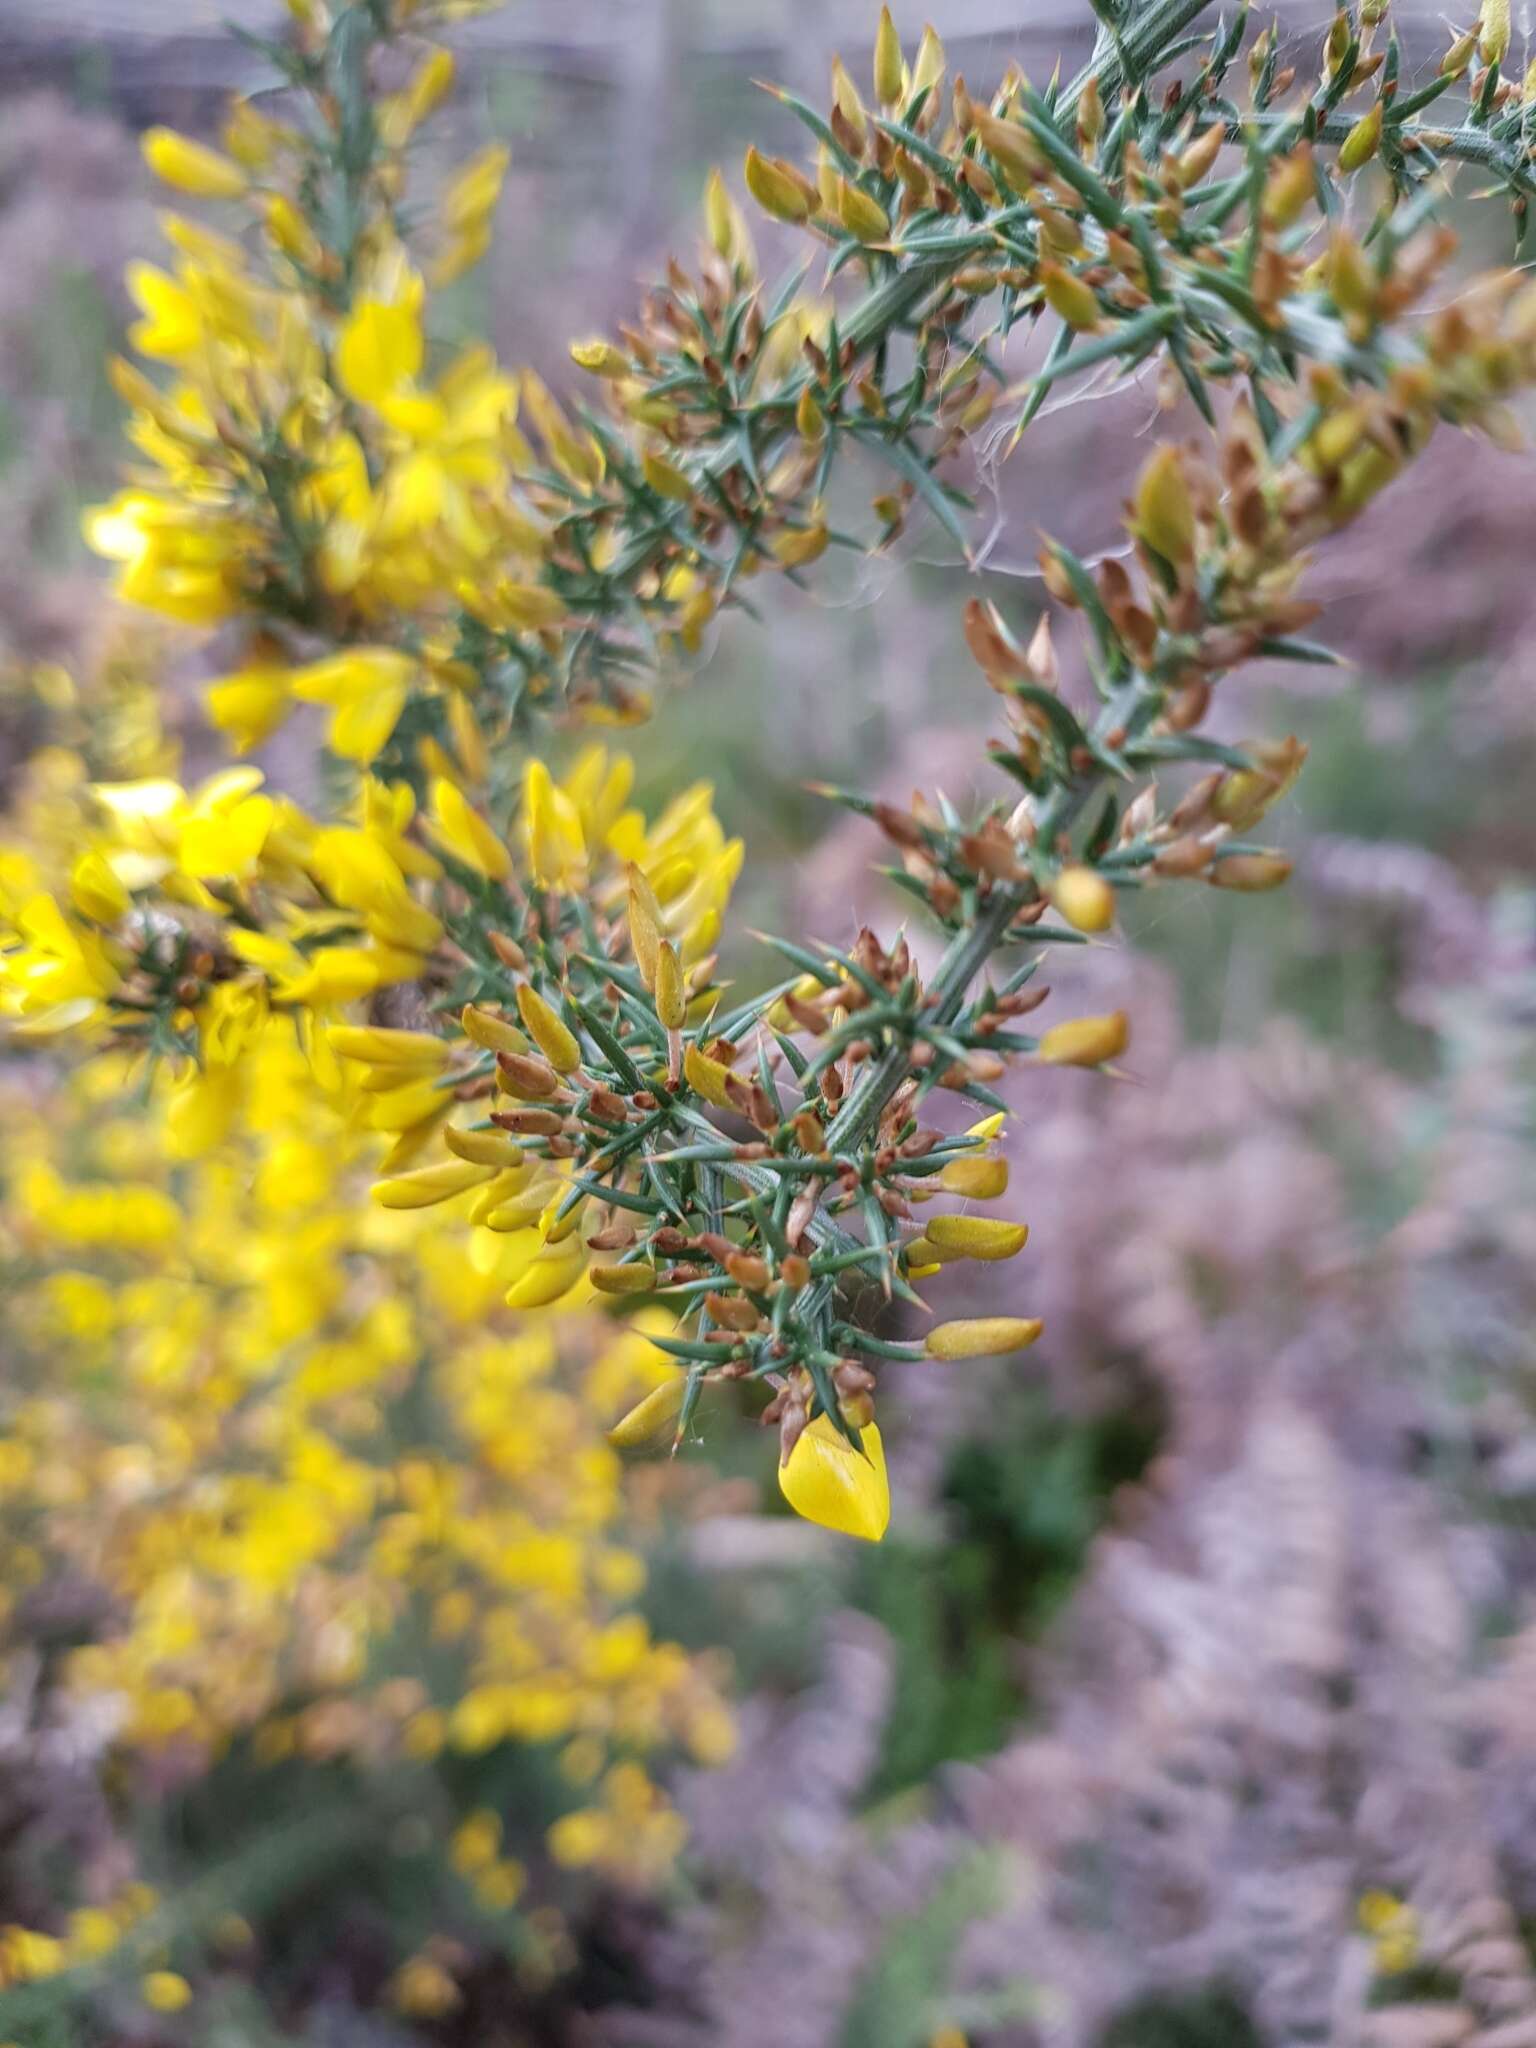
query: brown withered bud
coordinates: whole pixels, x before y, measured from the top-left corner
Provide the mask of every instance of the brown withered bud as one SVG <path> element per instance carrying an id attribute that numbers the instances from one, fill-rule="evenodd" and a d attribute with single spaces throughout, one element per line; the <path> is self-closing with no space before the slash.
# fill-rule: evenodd
<path id="1" fill-rule="evenodd" d="M 624 1098 L 609 1088 L 599 1085 L 592 1088 L 587 1095 L 587 1108 L 600 1119 L 612 1123 L 627 1122 L 628 1106 Z"/>
<path id="2" fill-rule="evenodd" d="M 786 1465 L 795 1446 L 809 1422 L 809 1412 L 806 1404 L 803 1400 L 786 1395 L 779 1423 L 780 1438 L 779 1459 L 781 1468 Z"/>
<path id="3" fill-rule="evenodd" d="M 792 1119 L 791 1127 L 796 1143 L 805 1155 L 818 1158 L 826 1150 L 826 1131 L 813 1109 L 803 1106 Z"/>
<path id="4" fill-rule="evenodd" d="M 1216 769 L 1199 778 L 1177 803 L 1167 819 L 1167 829 L 1175 834 L 1191 830 L 1208 822 L 1212 818 L 1211 806 L 1212 800 L 1223 779 L 1224 771 Z"/>
<path id="5" fill-rule="evenodd" d="M 946 875 L 936 873 L 927 886 L 928 901 L 935 914 L 942 918 L 953 916 L 960 906 L 961 896 L 959 885 Z"/>
<path id="6" fill-rule="evenodd" d="M 815 1213 L 820 1197 L 820 1188 L 813 1182 L 795 1197 L 787 1216 L 785 1227 L 785 1237 L 792 1248 L 796 1246 Z"/>
<path id="7" fill-rule="evenodd" d="M 978 832 L 963 835 L 959 842 L 959 850 L 970 867 L 977 873 L 1005 880 L 1023 880 L 1030 871 L 1020 858 L 1018 848 L 1001 819 L 991 818 L 986 821 Z"/>
<path id="8" fill-rule="evenodd" d="M 633 1226 L 613 1221 L 602 1230 L 588 1237 L 585 1241 L 590 1249 L 602 1252 L 625 1250 L 636 1242 L 637 1233 Z"/>
<path id="9" fill-rule="evenodd" d="M 853 124 L 838 104 L 834 100 L 829 117 L 829 125 L 840 146 L 847 155 L 856 159 L 862 155 L 865 136 L 856 131 Z"/>
<path id="10" fill-rule="evenodd" d="M 1041 1006 L 1049 998 L 1051 990 L 1048 984 L 1015 991 L 998 999 L 994 1007 L 999 1019 L 1015 1019 L 1029 1014 Z"/>
<path id="11" fill-rule="evenodd" d="M 651 1234 L 650 1243 L 658 1254 L 669 1257 L 675 1257 L 691 1248 L 693 1240 L 689 1234 L 673 1225 L 662 1225 Z"/>
<path id="12" fill-rule="evenodd" d="M 881 801 L 873 805 L 872 816 L 886 837 L 898 846 L 915 849 L 924 847 L 925 840 L 917 821 L 907 812 L 887 802 Z"/>
<path id="13" fill-rule="evenodd" d="M 1188 731 L 1200 724 L 1209 708 L 1211 692 L 1209 684 L 1199 681 L 1191 681 L 1176 692 L 1166 708 L 1162 722 L 1172 731 Z"/>
<path id="14" fill-rule="evenodd" d="M 726 1260 L 737 1248 L 733 1240 L 723 1234 L 715 1232 L 702 1232 L 690 1240 L 690 1249 L 695 1249 L 704 1253 L 718 1264 L 723 1265 Z"/>
<path id="15" fill-rule="evenodd" d="M 503 1091 L 524 1099 L 535 1100 L 551 1098 L 562 1091 L 559 1075 L 547 1061 L 535 1055 L 501 1052 L 495 1057 Z"/>
<path id="16" fill-rule="evenodd" d="M 877 1383 L 873 1373 L 853 1360 L 844 1358 L 838 1362 L 831 1374 L 833 1384 L 839 1395 L 849 1396 L 873 1391 Z"/>
<path id="17" fill-rule="evenodd" d="M 910 1205 L 905 1198 L 896 1191 L 887 1187 L 876 1188 L 876 1200 L 887 1215 L 900 1220 L 910 1220 L 912 1213 Z"/>
<path id="18" fill-rule="evenodd" d="M 757 1128 L 766 1132 L 777 1129 L 780 1119 L 767 1093 L 757 1081 L 748 1082 L 732 1074 L 725 1082 L 725 1091 L 733 1106 L 740 1110 Z"/>
<path id="19" fill-rule="evenodd" d="M 1025 668 L 1023 655 L 994 605 L 973 597 L 967 603 L 962 614 L 962 630 L 969 651 L 994 687 L 1021 675 Z"/>
<path id="20" fill-rule="evenodd" d="M 1154 874 L 1168 878 L 1185 878 L 1199 873 L 1209 866 L 1215 854 L 1215 847 L 1192 835 L 1186 835 L 1175 840 L 1158 852 L 1152 864 Z"/>
<path id="21" fill-rule="evenodd" d="M 820 1035 L 827 1029 L 828 1021 L 824 1011 L 814 1003 L 799 996 L 793 991 L 789 991 L 782 1000 L 792 1019 L 801 1030 L 814 1035 Z"/>
<path id="22" fill-rule="evenodd" d="M 1070 609 L 1078 609 L 1079 602 L 1074 586 L 1054 549 L 1048 543 L 1040 549 L 1038 557 L 1043 581 L 1048 592 L 1055 601 Z"/>
<path id="23" fill-rule="evenodd" d="M 927 1156 L 941 1140 L 942 1133 L 930 1127 L 923 1127 L 907 1135 L 896 1149 L 898 1158 L 909 1161 Z"/>
<path id="24" fill-rule="evenodd" d="M 738 1250 L 729 1253 L 722 1262 L 726 1272 L 740 1286 L 752 1291 L 761 1292 L 769 1285 L 771 1276 L 766 1262 L 757 1255 Z"/>
<path id="25" fill-rule="evenodd" d="M 495 1078 L 491 1075 L 485 1074 L 476 1076 L 457 1084 L 452 1091 L 455 1100 L 464 1101 L 478 1100 L 495 1093 Z"/>
<path id="26" fill-rule="evenodd" d="M 519 974 L 526 973 L 527 958 L 520 946 L 508 936 L 496 931 L 492 931 L 487 934 L 489 942 L 501 963 Z"/>
<path id="27" fill-rule="evenodd" d="M 988 205 L 995 203 L 998 196 L 997 184 L 985 167 L 974 156 L 960 159 L 956 174 L 959 180 Z"/>
<path id="28" fill-rule="evenodd" d="M 501 1129 L 524 1135 L 555 1137 L 563 1130 L 563 1120 L 557 1111 L 532 1107 L 523 1107 L 517 1109 L 492 1113 L 490 1121 Z"/>
<path id="29" fill-rule="evenodd" d="M 693 1283 L 707 1277 L 706 1269 L 696 1264 L 685 1262 L 679 1262 L 663 1270 L 658 1276 L 658 1285 L 663 1287 Z"/>
<path id="30" fill-rule="evenodd" d="M 728 1330 L 738 1333 L 745 1333 L 756 1329 L 761 1319 L 757 1310 L 751 1302 L 739 1296 L 725 1296 L 711 1290 L 704 1298 L 704 1306 L 716 1323 Z"/>
<path id="31" fill-rule="evenodd" d="M 792 1252 L 784 1256 L 780 1263 L 780 1276 L 785 1286 L 793 1292 L 798 1292 L 811 1283 L 812 1273 L 809 1261 L 800 1254 Z"/>

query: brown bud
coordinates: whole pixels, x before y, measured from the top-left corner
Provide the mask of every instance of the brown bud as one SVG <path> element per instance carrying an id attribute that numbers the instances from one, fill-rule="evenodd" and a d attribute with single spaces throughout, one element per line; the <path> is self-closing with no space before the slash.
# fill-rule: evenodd
<path id="1" fill-rule="evenodd" d="M 553 1067 L 539 1057 L 525 1054 L 501 1052 L 497 1054 L 497 1066 L 503 1091 L 523 1099 L 536 1100 L 550 1098 L 560 1090 L 560 1079 Z"/>
<path id="2" fill-rule="evenodd" d="M 733 1250 L 722 1262 L 726 1271 L 736 1283 L 746 1289 L 759 1292 L 767 1288 L 771 1277 L 766 1263 L 757 1255 Z"/>
<path id="3" fill-rule="evenodd" d="M 514 1110 L 493 1113 L 489 1121 L 500 1128 L 523 1135 L 554 1137 L 562 1131 L 563 1120 L 557 1112 L 541 1108 L 525 1107 Z"/>

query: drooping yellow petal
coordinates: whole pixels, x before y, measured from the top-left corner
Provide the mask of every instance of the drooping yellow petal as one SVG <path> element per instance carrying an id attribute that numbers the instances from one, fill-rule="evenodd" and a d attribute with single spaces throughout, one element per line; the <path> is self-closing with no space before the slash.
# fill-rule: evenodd
<path id="1" fill-rule="evenodd" d="M 889 1482 L 879 1427 L 871 1422 L 859 1433 L 860 1451 L 856 1451 L 824 1413 L 803 1431 L 779 1473 L 781 1491 L 795 1512 L 813 1523 L 862 1540 L 878 1542 L 886 1532 L 890 1514 Z"/>

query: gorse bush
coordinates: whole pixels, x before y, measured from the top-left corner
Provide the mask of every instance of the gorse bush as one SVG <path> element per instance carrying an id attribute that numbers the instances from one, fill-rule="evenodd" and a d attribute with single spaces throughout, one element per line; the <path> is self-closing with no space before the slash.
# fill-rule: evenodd
<path id="1" fill-rule="evenodd" d="M 1013 66 L 986 98 L 950 75 L 935 31 L 907 50 L 883 13 L 869 81 L 836 64 L 826 113 L 779 95 L 810 132 L 809 164 L 746 152 L 748 201 L 808 244 L 782 281 L 762 274 L 743 203 L 713 174 L 695 269 L 674 263 L 612 336 L 578 341 L 558 378 L 432 347 L 429 293 L 485 253 L 506 153 L 486 150 L 424 209 L 407 183 L 412 137 L 453 85 L 453 57 L 421 37 L 473 5 L 292 0 L 292 34 L 268 53 L 284 90 L 233 106 L 217 148 L 157 129 L 144 146 L 154 173 L 209 211 L 165 219 L 171 267 L 132 266 L 134 361 L 111 366 L 135 452 L 121 492 L 86 522 L 126 601 L 219 637 L 207 713 L 237 755 L 266 744 L 301 705 L 322 707 L 331 801 L 316 814 L 239 762 L 188 789 L 148 721 L 133 759 L 95 763 L 60 744 L 32 762 L 0 862 L 0 985 L 19 1046 L 69 1046 L 68 1083 L 17 1096 L 5 1225 L 23 1367 L 9 1388 L 0 1495 L 16 1544 L 16 1618 L 63 1573 L 100 1589 L 108 1611 L 57 1676 L 64 1698 L 98 1703 L 120 1751 L 195 1772 L 244 1745 L 256 1767 L 406 1760 L 396 1784 L 482 1907 L 516 1908 L 538 1862 L 650 1877 L 675 1855 L 681 1828 L 638 1759 L 675 1738 L 708 1760 L 730 1740 L 710 1679 L 633 1614 L 642 1569 L 621 1536 L 620 1451 L 686 1441 L 719 1382 L 760 1387 L 789 1505 L 836 1532 L 879 1540 L 891 1508 L 875 1399 L 881 1362 L 1010 1354 L 1041 1333 L 1028 1314 L 963 1319 L 894 1339 L 869 1325 L 948 1263 L 1012 1259 L 1026 1243 L 996 1147 L 1011 1068 L 1113 1068 L 1132 1028 L 1122 1011 L 1033 1023 L 1046 951 L 1113 929 L 1119 892 L 1184 882 L 1247 893 L 1283 885 L 1290 862 L 1255 836 L 1305 751 L 1283 735 L 1233 748 L 1201 731 L 1216 686 L 1251 658 L 1321 662 L 1300 577 L 1310 553 L 1400 476 L 1442 420 L 1513 440 L 1509 399 L 1536 376 L 1536 291 L 1504 271 L 1444 291 L 1455 243 L 1437 217 L 1461 162 L 1525 224 L 1531 92 L 1505 75 L 1510 11 L 1493 0 L 1422 84 L 1404 78 L 1383 0 L 1343 9 L 1305 67 L 1241 16 L 1208 32 L 1202 0 L 1103 0 L 1093 61 L 1040 91 Z M 824 794 L 866 816 L 943 954 L 926 974 L 903 933 L 773 940 L 780 980 L 743 1002 L 716 975 L 741 854 L 700 785 L 644 816 L 611 730 L 646 717 L 657 677 L 699 651 L 717 613 L 771 609 L 773 580 L 812 583 L 832 551 L 892 550 L 915 522 L 969 547 L 967 463 L 1012 457 L 1055 390 L 1149 371 L 1194 438 L 1156 446 L 1133 481 L 1122 546 L 1094 565 L 1048 540 L 1044 585 L 1081 631 L 1089 688 L 1065 688 L 1048 614 L 1026 634 L 974 599 L 956 635 L 998 702 L 986 801 Z M 139 1887 L 59 1928 L 0 1934 L 0 1978 L 31 1986 L 128 1945 L 161 2011 L 186 2001 L 163 1921 Z M 567 1789 L 515 1844 L 461 1759 L 549 1755 Z M 423 2014 L 453 2007 L 455 1948 L 428 1946 L 393 1963 L 396 2002 Z"/>

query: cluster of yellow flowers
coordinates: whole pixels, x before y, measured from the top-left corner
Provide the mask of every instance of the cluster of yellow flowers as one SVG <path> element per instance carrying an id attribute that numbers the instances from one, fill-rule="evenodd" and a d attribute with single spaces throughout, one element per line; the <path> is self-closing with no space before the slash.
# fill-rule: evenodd
<path id="1" fill-rule="evenodd" d="M 69 1659 L 68 1688 L 111 1710 L 118 1740 L 134 1751 L 213 1760 L 237 1739 L 260 1761 L 398 1758 L 429 1772 L 438 1756 L 476 1756 L 508 1743 L 549 1749 L 570 1792 L 544 1849 L 558 1863 L 647 1878 L 676 1854 L 680 1828 L 639 1761 L 662 1745 L 713 1760 L 729 1749 L 732 1725 L 710 1682 L 677 1648 L 654 1640 L 633 1607 L 645 1570 L 621 1535 L 620 1461 L 601 1434 L 610 1416 L 670 1373 L 647 1339 L 669 1316 L 614 1332 L 574 1315 L 528 1322 L 498 1316 L 509 1278 L 527 1256 L 515 1236 L 442 1225 L 440 1212 L 379 1209 L 357 1199 L 372 1149 L 368 1096 L 339 1063 L 308 1056 L 289 1020 L 273 1013 L 249 1030 L 240 1066 L 245 1093 L 213 1152 L 188 1145 L 209 1131 L 168 1076 L 145 1103 L 129 1094 L 119 1058 L 93 1060 L 66 1090 L 19 1082 L 6 1091 L 8 1145 L 0 1229 L 12 1343 L 0 1476 L 9 1606 L 67 1566 L 110 1593 L 119 1620 Z M 495 1817 L 481 1815 L 454 1838 L 453 1861 L 487 1907 L 517 1904 L 538 1838 L 487 1847 Z M 75 1940 L 0 1932 L 0 1981 L 30 1981 L 80 1961 Z"/>
<path id="2" fill-rule="evenodd" d="M 922 1309 L 921 1282 L 947 1263 L 1014 1258 L 1027 1226 L 977 1208 L 1007 1196 L 997 1083 L 1011 1061 L 1111 1070 L 1129 1041 L 1121 1012 L 1029 1028 L 1041 949 L 1111 930 L 1120 891 L 1182 879 L 1250 892 L 1283 884 L 1289 861 L 1247 838 L 1302 766 L 1294 740 L 1232 748 L 1197 731 L 1221 676 L 1253 654 L 1312 661 L 1299 565 L 1405 467 L 1441 418 L 1507 434 L 1506 394 L 1536 379 L 1536 297 L 1497 277 L 1408 326 L 1451 248 L 1426 226 L 1442 150 L 1526 183 L 1521 95 L 1503 77 L 1499 9 L 1404 110 L 1376 4 L 1334 23 L 1312 97 L 1291 108 L 1272 36 L 1251 46 L 1247 111 L 1229 96 L 1242 29 L 1199 40 L 1187 88 L 1153 99 L 1143 85 L 1200 9 L 1172 0 L 1129 12 L 1080 79 L 1038 94 L 1015 66 L 983 106 L 927 31 L 909 62 L 884 12 L 868 104 L 839 61 L 827 120 L 792 102 L 817 139 L 816 173 L 749 151 L 746 186 L 767 214 L 802 229 L 862 298 L 765 294 L 742 213 L 713 175 L 697 276 L 674 264 L 631 323 L 571 351 L 609 409 L 569 405 L 483 348 L 435 355 L 425 295 L 484 251 L 507 157 L 493 146 L 450 182 L 423 236 L 403 236 L 407 148 L 454 81 L 449 53 L 424 47 L 388 93 L 373 76 L 380 49 L 475 0 L 292 0 L 282 99 L 234 105 L 217 147 L 154 129 L 144 152 L 165 184 L 231 211 L 235 234 L 169 215 L 170 267 L 133 266 L 135 364 L 113 365 L 136 458 L 120 494 L 86 521 L 125 598 L 184 626 L 227 629 L 208 713 L 239 755 L 262 746 L 299 705 L 320 707 L 338 795 L 317 816 L 242 762 L 186 787 L 173 750 L 144 728 L 109 760 L 58 744 L 34 758 L 0 842 L 0 1009 L 24 1048 L 69 1028 L 90 1056 L 63 1082 L 28 1066 L 10 1095 L 0 1234 L 21 1366 L 4 1394 L 0 1505 L 15 1598 L 65 1568 L 107 1589 L 117 1618 L 67 1668 L 131 1751 L 300 1765 L 343 1758 L 425 1774 L 507 1746 L 551 1754 L 570 1796 L 538 1842 L 481 1799 L 454 1808 L 447 1861 L 488 1911 L 520 1906 L 532 1858 L 651 1877 L 677 1852 L 680 1825 L 643 1761 L 669 1742 L 717 1758 L 731 1727 L 705 1671 L 650 1633 L 635 1606 L 644 1571 L 623 1533 L 620 1451 L 687 1435 L 706 1387 L 755 1385 L 778 1432 L 782 1494 L 808 1520 L 878 1541 L 891 1513 L 873 1364 L 1004 1355 L 1040 1335 L 1033 1316 L 967 1318 L 900 1341 L 853 1317 L 851 1286 Z M 1046 619 L 1025 639 L 978 599 L 963 632 L 1007 722 L 990 753 L 1008 793 L 965 814 L 937 795 L 900 807 L 841 792 L 895 847 L 895 879 L 948 936 L 934 971 L 867 929 L 839 949 L 778 942 L 788 977 L 744 1003 L 717 977 L 717 943 L 742 858 L 701 785 L 644 814 L 629 760 L 596 743 L 550 762 L 523 743 L 540 709 L 612 726 L 645 712 L 645 682 L 674 638 L 690 649 L 749 574 L 797 576 L 847 536 L 826 512 L 835 461 L 877 465 L 877 546 L 921 506 L 964 538 L 942 464 L 1006 401 L 1016 444 L 1058 378 L 1158 354 L 1213 427 L 1207 454 L 1157 448 L 1134 485 L 1126 549 L 1091 568 L 1052 542 L 1041 557 L 1049 596 L 1082 616 L 1096 705 L 1068 702 Z M 0 1979 L 38 1980 L 81 1961 L 83 1935 L 0 1929 Z M 451 1941 L 400 1959 L 396 2001 L 428 2017 L 455 2000 Z M 1337 142 L 1342 176 L 1382 173 L 1394 202 L 1357 238 L 1320 150 Z M 997 368 L 1012 329 L 1041 321 L 1053 339 L 1021 386 Z M 1471 68 L 1467 122 L 1453 133 L 1410 123 Z M 192 1993 L 146 1941 L 144 1999 L 170 2013 Z M 938 1090 L 987 1112 L 960 1132 L 925 1120 Z"/>

